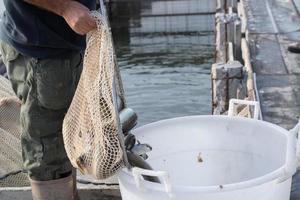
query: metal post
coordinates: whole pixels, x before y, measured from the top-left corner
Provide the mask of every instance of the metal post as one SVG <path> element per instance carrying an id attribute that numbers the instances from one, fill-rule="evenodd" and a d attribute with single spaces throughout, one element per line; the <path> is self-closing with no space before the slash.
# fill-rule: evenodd
<path id="1" fill-rule="evenodd" d="M 233 43 L 234 41 L 234 22 L 229 21 L 227 24 L 227 41 L 228 43 L 231 42 Z M 233 15 L 233 11 L 232 7 L 229 7 L 228 9 L 228 13 L 229 17 L 231 15 Z"/>
<path id="2" fill-rule="evenodd" d="M 212 109 L 214 115 L 224 114 L 223 113 L 227 111 L 227 106 L 228 102 L 227 101 L 228 97 L 227 84 L 227 73 L 226 68 L 224 63 L 216 63 L 212 65 L 211 77 L 212 79 Z"/>
<path id="3" fill-rule="evenodd" d="M 217 12 L 224 12 L 225 13 L 226 4 L 225 0 L 217 0 L 217 7 L 216 5 Z"/>
<path id="4" fill-rule="evenodd" d="M 228 50 L 227 48 L 228 56 L 228 61 L 234 61 L 235 60 L 234 53 L 234 46 L 232 42 L 228 42 Z"/>
<path id="5" fill-rule="evenodd" d="M 216 23 L 216 63 L 222 63 L 220 62 L 226 63 L 227 59 L 226 38 L 226 24 L 220 21 Z"/>
<path id="6" fill-rule="evenodd" d="M 234 22 L 234 48 L 233 46 L 234 50 L 234 58 L 242 63 L 243 63 L 242 53 L 241 48 L 241 39 L 242 35 L 241 30 L 241 25 L 242 27 L 241 20 L 239 19 Z"/>
<path id="7" fill-rule="evenodd" d="M 227 0 L 227 6 L 226 4 L 227 8 L 232 7 L 234 12 L 237 12 L 237 2 L 239 1 L 235 0 Z"/>

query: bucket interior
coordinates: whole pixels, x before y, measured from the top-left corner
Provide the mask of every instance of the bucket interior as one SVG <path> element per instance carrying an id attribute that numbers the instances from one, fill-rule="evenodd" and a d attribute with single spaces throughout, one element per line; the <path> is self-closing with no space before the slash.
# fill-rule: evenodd
<path id="1" fill-rule="evenodd" d="M 237 183 L 260 177 L 272 172 L 284 165 L 285 163 L 287 147 L 287 141 L 286 130 L 262 121 L 238 118 L 220 117 L 200 117 L 194 117 L 180 118 L 163 121 L 145 126 L 135 130 L 134 133 L 141 142 L 150 144 L 154 149 L 149 154 L 148 163 L 156 170 L 167 171 L 170 175 L 171 181 L 173 185 L 194 186 L 211 186 Z"/>

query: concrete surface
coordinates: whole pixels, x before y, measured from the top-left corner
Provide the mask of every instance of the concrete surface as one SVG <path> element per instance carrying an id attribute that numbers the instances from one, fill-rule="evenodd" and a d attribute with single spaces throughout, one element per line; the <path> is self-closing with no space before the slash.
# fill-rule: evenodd
<path id="1" fill-rule="evenodd" d="M 297 118 L 300 113 L 300 94 L 299 96 L 300 85 L 298 80 L 300 73 L 300 54 L 293 54 L 287 51 L 288 44 L 298 40 L 300 41 L 300 17 L 295 6 L 291 0 L 245 0 L 248 12 L 248 20 L 249 40 L 251 47 L 251 54 L 254 71 L 257 73 L 257 82 L 264 120 L 277 124 L 285 128 L 292 128 L 297 122 Z"/>

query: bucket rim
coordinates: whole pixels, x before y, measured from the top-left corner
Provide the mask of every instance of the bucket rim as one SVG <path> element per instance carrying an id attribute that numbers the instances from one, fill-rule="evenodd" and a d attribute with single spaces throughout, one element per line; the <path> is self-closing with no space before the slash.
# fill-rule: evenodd
<path id="1" fill-rule="evenodd" d="M 270 127 L 274 128 L 283 133 L 287 136 L 289 135 L 289 131 L 283 128 L 278 125 L 274 124 L 273 123 L 261 120 L 249 118 L 237 116 L 217 115 L 191 115 L 187 116 L 184 116 L 172 118 L 165 119 L 153 122 L 150 123 L 134 129 L 131 133 L 135 134 L 135 132 L 150 128 L 150 127 L 155 126 L 166 123 L 174 121 L 178 121 L 194 119 L 201 119 L 205 118 L 210 119 L 208 118 L 215 119 L 222 119 L 240 121 L 244 121 L 254 123 L 254 122 L 266 125 Z"/>

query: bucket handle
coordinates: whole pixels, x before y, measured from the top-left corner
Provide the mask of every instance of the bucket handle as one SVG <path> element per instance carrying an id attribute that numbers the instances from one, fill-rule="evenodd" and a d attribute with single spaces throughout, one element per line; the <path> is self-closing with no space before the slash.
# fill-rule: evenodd
<path id="1" fill-rule="evenodd" d="M 162 180 L 164 186 L 165 192 L 170 196 L 168 197 L 172 197 L 172 189 L 170 181 L 169 175 L 167 172 L 163 171 L 158 171 L 148 170 L 136 167 L 134 167 L 133 169 L 132 167 L 132 172 L 137 188 L 141 190 L 144 190 L 144 186 L 142 183 L 143 180 L 144 182 L 143 175 L 148 176 L 157 177 L 161 179 L 159 180 Z"/>
<path id="2" fill-rule="evenodd" d="M 252 101 L 236 99 L 230 99 L 228 112 L 228 116 L 232 116 L 231 117 L 235 116 L 234 111 L 234 107 L 236 104 L 241 105 L 245 105 L 254 106 L 254 110 L 253 119 L 257 119 L 258 121 L 260 114 L 260 105 L 258 101 Z"/>
<path id="3" fill-rule="evenodd" d="M 300 120 L 298 123 L 293 129 L 289 130 L 290 134 L 288 134 L 287 148 L 286 157 L 286 161 L 284 175 L 277 181 L 280 183 L 287 180 L 288 179 L 296 173 L 297 168 L 299 168 L 300 166 Z"/>
<path id="4" fill-rule="evenodd" d="M 292 130 L 291 128 L 290 133 L 292 133 L 292 137 L 296 138 L 296 165 L 298 169 L 300 166 L 300 119 L 298 123 Z"/>

